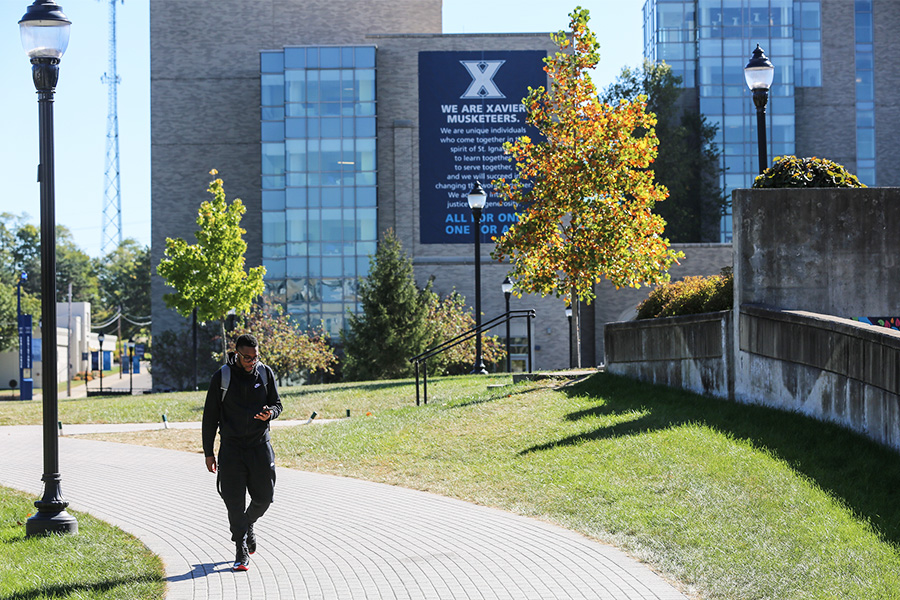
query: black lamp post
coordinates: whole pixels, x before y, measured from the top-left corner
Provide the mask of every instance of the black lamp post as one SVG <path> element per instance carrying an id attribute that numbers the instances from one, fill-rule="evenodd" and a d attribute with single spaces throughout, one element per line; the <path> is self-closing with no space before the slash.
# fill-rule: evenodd
<path id="1" fill-rule="evenodd" d="M 31 60 L 33 80 L 38 95 L 40 140 L 39 147 L 40 162 L 39 167 L 41 226 L 41 294 L 42 320 L 42 391 L 44 472 L 42 478 L 44 489 L 42 500 L 34 502 L 38 512 L 26 522 L 26 535 L 53 533 L 76 533 L 78 529 L 77 520 L 66 512 L 68 502 L 62 497 L 58 464 L 58 438 L 57 427 L 58 405 L 57 386 L 56 309 L 55 205 L 54 172 L 53 97 L 59 74 L 58 64 L 67 47 L 71 23 L 53 0 L 35 0 L 19 22 L 22 45 Z"/>
<path id="2" fill-rule="evenodd" d="M 476 354 L 472 374 L 486 374 L 487 372 L 483 363 L 482 356 L 481 311 L 480 286 L 481 282 L 480 243 L 480 227 L 482 211 L 486 203 L 487 196 L 480 183 L 477 181 L 468 196 L 468 203 L 472 211 L 474 219 L 475 259 L 475 309 L 476 331 Z"/>
<path id="3" fill-rule="evenodd" d="M 130 379 L 129 386 L 129 394 L 132 395 L 133 393 L 133 386 L 134 358 L 134 351 L 135 345 L 133 339 L 129 339 L 128 344 L 129 368 Z"/>
<path id="4" fill-rule="evenodd" d="M 572 344 L 572 307 L 567 305 L 565 309 L 565 313 L 568 321 L 569 341 L 569 367 L 572 368 L 574 367 L 573 355 Z"/>
<path id="5" fill-rule="evenodd" d="M 103 348 L 102 348 L 105 337 L 104 333 L 99 333 L 98 336 L 99 349 L 98 352 L 98 365 L 100 382 L 99 383 L 101 397 L 103 392 L 103 353 Z"/>
<path id="6" fill-rule="evenodd" d="M 750 60 L 744 68 L 744 74 L 747 85 L 753 93 L 753 100 L 757 110 L 757 120 L 759 155 L 759 165 L 760 173 L 765 171 L 767 164 L 766 137 L 765 112 L 769 91 L 774 79 L 774 66 L 765 55 L 758 43 Z"/>
<path id="7" fill-rule="evenodd" d="M 501 288 L 504 294 L 505 299 L 506 317 L 506 352 L 507 372 L 511 372 L 510 340 L 510 302 L 511 292 L 513 285 L 508 276 L 507 276 L 501 285 Z"/>

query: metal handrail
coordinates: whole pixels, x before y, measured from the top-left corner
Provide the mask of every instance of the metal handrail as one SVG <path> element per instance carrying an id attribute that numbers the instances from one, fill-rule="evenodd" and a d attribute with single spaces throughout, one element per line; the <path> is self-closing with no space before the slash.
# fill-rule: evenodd
<path id="1" fill-rule="evenodd" d="M 422 364 L 424 404 L 427 404 L 427 359 L 432 357 L 473 338 L 477 332 L 487 330 L 502 322 L 515 318 L 527 318 L 528 358 L 528 372 L 532 373 L 532 334 L 531 321 L 536 315 L 534 309 L 516 309 L 500 315 L 484 323 L 479 327 L 474 327 L 455 337 L 423 352 L 409 359 L 415 365 L 416 387 L 416 405 L 420 406 L 419 369 L 420 362 Z"/>

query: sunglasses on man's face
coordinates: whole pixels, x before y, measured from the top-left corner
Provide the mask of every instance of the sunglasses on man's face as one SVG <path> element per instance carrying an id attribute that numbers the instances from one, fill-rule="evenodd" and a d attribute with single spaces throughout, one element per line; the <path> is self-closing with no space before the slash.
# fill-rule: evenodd
<path id="1" fill-rule="evenodd" d="M 244 354 L 236 350 L 236 354 L 245 362 L 249 364 L 255 364 L 259 362 L 260 358 L 258 354 L 252 356 Z"/>

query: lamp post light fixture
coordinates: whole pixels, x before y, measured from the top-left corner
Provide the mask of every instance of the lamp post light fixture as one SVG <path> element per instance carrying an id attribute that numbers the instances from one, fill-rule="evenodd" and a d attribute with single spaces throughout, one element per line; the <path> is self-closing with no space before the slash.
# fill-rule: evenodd
<path id="1" fill-rule="evenodd" d="M 98 352 L 98 363 L 100 393 L 102 397 L 103 389 L 103 348 L 102 348 L 105 337 L 104 333 L 99 333 L 98 336 L 99 349 Z"/>
<path id="2" fill-rule="evenodd" d="M 77 520 L 66 512 L 68 502 L 63 499 L 60 487 L 57 422 L 58 410 L 56 328 L 56 305 L 55 208 L 53 128 L 53 98 L 59 74 L 58 64 L 68 45 L 71 22 L 53 0 L 35 0 L 19 22 L 22 45 L 32 64 L 32 77 L 38 95 L 39 117 L 39 167 L 41 226 L 41 296 L 42 318 L 42 360 L 45 367 L 42 374 L 42 387 L 44 483 L 43 498 L 35 503 L 38 512 L 26 522 L 26 536 L 50 533 L 76 533 L 78 529 Z"/>
<path id="3" fill-rule="evenodd" d="M 745 80 L 749 88 L 753 93 L 753 100 L 757 110 L 757 121 L 759 152 L 759 163 L 760 173 L 765 171 L 767 163 L 765 120 L 766 106 L 770 89 L 774 79 L 774 67 L 758 43 L 750 60 L 744 68 Z"/>
<path id="4" fill-rule="evenodd" d="M 487 196 L 480 183 L 476 181 L 468 196 L 468 203 L 472 211 L 474 222 L 475 260 L 475 310 L 476 332 L 476 354 L 472 374 L 487 374 L 482 358 L 481 310 L 480 286 L 481 282 L 480 227 L 482 212 L 487 200 Z"/>
<path id="5" fill-rule="evenodd" d="M 573 368 L 574 366 L 572 344 L 572 315 L 573 313 L 571 305 L 567 305 L 565 309 L 565 313 L 568 321 L 569 341 L 569 367 Z"/>
<path id="6" fill-rule="evenodd" d="M 501 288 L 505 298 L 506 320 L 506 368 L 507 372 L 511 372 L 510 339 L 510 300 L 513 284 L 508 276 L 502 281 Z"/>

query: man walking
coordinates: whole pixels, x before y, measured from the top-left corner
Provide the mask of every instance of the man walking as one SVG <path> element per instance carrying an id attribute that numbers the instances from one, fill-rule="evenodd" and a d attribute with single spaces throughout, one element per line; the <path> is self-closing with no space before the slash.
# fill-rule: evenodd
<path id="1" fill-rule="evenodd" d="M 202 443 L 208 472 L 217 473 L 217 488 L 226 506 L 232 538 L 237 547 L 233 571 L 247 571 L 249 567 L 249 555 L 256 551 L 256 537 L 253 525 L 266 511 L 273 500 L 276 475 L 273 449 L 270 442 L 269 422 L 280 415 L 282 407 L 273 372 L 270 367 L 260 362 L 257 339 L 252 335 L 246 334 L 238 337 L 235 343 L 236 352 L 229 356 L 228 363 L 213 375 L 206 398 L 202 423 Z M 214 454 L 214 439 L 217 431 L 221 434 L 218 462 Z M 250 502 L 247 507 L 246 498 L 249 492 Z"/>

